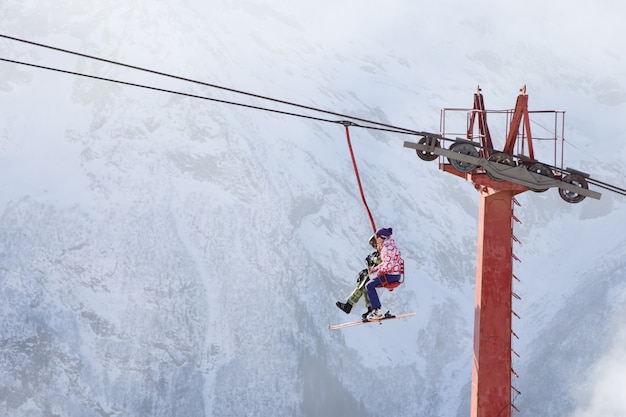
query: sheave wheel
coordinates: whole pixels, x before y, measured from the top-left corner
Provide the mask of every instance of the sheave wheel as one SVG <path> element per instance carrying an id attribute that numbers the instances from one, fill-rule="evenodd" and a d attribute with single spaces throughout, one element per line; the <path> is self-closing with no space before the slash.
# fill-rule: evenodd
<path id="1" fill-rule="evenodd" d="M 528 170 L 537 174 L 551 178 L 555 177 L 551 169 L 547 166 L 541 163 L 534 163 L 528 167 Z M 531 188 L 532 191 L 537 192 L 544 192 L 548 190 L 547 188 L 545 189 L 535 189 Z"/>
<path id="2" fill-rule="evenodd" d="M 439 140 L 433 137 L 426 136 L 421 138 L 418 142 L 418 144 L 431 146 L 440 147 L 440 143 Z M 416 152 L 419 158 L 425 161 L 432 161 L 438 158 L 437 154 L 431 152 L 416 150 Z"/>
<path id="3" fill-rule="evenodd" d="M 517 166 L 512 156 L 503 152 L 496 152 L 489 157 L 488 160 L 494 162 L 511 166 Z M 495 181 L 504 181 L 495 177 L 487 170 L 487 173 L 490 178 Z"/>
<path id="4" fill-rule="evenodd" d="M 559 194 L 563 200 L 569 203 L 579 203 L 587 197 L 578 193 L 563 189 L 559 187 Z M 588 189 L 588 184 L 584 177 L 580 175 L 576 174 L 570 174 L 561 179 L 561 181 L 577 186 L 581 188 Z"/>
<path id="5" fill-rule="evenodd" d="M 478 152 L 474 146 L 468 143 L 455 143 L 450 146 L 449 150 L 453 151 L 453 152 L 469 156 L 475 157 L 479 156 Z M 472 171 L 477 168 L 477 165 L 449 158 L 449 161 L 454 168 L 458 171 L 462 173 L 467 173 Z"/>

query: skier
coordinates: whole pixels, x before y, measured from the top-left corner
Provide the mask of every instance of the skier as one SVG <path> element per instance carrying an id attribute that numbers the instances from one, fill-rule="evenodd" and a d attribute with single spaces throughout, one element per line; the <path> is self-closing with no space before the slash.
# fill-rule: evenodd
<path id="1" fill-rule="evenodd" d="M 376 274 L 376 278 L 369 281 L 365 286 L 368 298 L 371 304 L 372 311 L 366 316 L 367 320 L 373 320 L 385 318 L 385 314 L 381 308 L 381 303 L 375 288 L 400 281 L 401 277 L 403 261 L 400 250 L 397 248 L 396 243 L 392 236 L 392 228 L 381 228 L 376 231 L 375 236 L 378 251 L 380 254 L 381 262 L 377 265 L 369 269 L 369 275 Z"/>
<path id="2" fill-rule="evenodd" d="M 362 314 L 362 318 L 366 319 L 367 315 L 372 311 L 370 301 L 366 292 L 365 285 L 370 281 L 369 270 L 382 262 L 378 250 L 375 250 L 365 258 L 368 268 L 361 270 L 358 276 L 356 287 L 348 297 L 345 303 L 338 301 L 336 302 L 336 306 L 347 314 L 349 314 L 354 306 L 363 295 L 367 309 L 367 311 Z M 373 234 L 369 240 L 369 244 L 375 249 L 377 248 L 376 238 Z"/>

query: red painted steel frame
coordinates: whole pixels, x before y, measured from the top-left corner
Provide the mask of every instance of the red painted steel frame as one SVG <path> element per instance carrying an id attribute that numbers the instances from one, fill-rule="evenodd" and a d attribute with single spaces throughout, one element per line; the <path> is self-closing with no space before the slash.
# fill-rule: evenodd
<path id="1" fill-rule="evenodd" d="M 512 242 L 513 196 L 520 192 L 519 187 L 509 183 L 512 187 L 504 187 L 499 183 L 499 191 L 489 187 L 478 187 L 480 192 L 477 257 L 473 365 L 472 370 L 471 417 L 511 417 L 511 328 L 512 306 Z"/>
<path id="2" fill-rule="evenodd" d="M 459 176 L 474 184 L 480 195 L 477 253 L 475 311 L 473 366 L 472 364 L 471 417 L 511 417 L 511 395 L 512 353 L 511 344 L 512 326 L 513 232 L 513 199 L 515 195 L 527 191 L 527 187 L 507 181 L 495 181 L 484 172 L 464 173 L 457 171 L 450 165 L 440 163 L 440 168 L 446 172 Z M 529 158 L 534 159 L 528 114 L 528 97 L 524 86 L 518 98 L 506 142 L 504 152 L 512 154 L 522 120 L 528 143 Z M 479 88 L 475 94 L 474 111 L 484 116 L 484 103 Z M 481 137 L 488 138 L 488 129 L 485 118 L 479 125 Z M 471 122 L 472 129 L 475 114 L 473 112 Z"/>
<path id="3" fill-rule="evenodd" d="M 526 187 L 506 181 L 502 182 L 494 181 L 485 174 L 461 174 L 449 165 L 443 165 L 442 170 L 460 176 L 473 183 L 480 194 L 477 252 L 474 336 L 474 346 L 472 372 L 471 407 L 470 417 L 511 417 L 511 374 L 512 366 L 511 347 L 513 256 L 513 196 L 528 190 Z"/>

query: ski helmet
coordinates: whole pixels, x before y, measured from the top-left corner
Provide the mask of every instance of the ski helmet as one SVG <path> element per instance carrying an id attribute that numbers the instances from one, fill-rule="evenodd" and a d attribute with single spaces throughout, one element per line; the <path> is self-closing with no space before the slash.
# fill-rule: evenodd
<path id="1" fill-rule="evenodd" d="M 376 235 L 375 234 L 370 237 L 368 242 L 371 247 L 375 249 L 377 249 Z"/>

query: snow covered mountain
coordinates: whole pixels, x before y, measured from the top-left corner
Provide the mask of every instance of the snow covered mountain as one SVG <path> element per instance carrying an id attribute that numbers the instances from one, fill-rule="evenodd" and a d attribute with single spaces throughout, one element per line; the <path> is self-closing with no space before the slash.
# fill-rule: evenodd
<path id="1" fill-rule="evenodd" d="M 471 375 L 478 195 L 470 184 L 440 171 L 401 145 L 407 136 L 351 127 L 352 140 L 367 201 L 379 226 L 391 226 L 407 263 L 406 285 L 382 296 L 383 305 L 394 312 L 417 312 L 415 318 L 330 332 L 327 325 L 348 319 L 333 303 L 348 296 L 367 253 L 371 228 L 356 183 L 343 126 L 0 62 L 0 347 L 0 414 L 10 416 L 468 416 Z M 625 186 L 622 116 L 626 110 L 625 30 L 612 2 L 527 2 L 518 6 L 491 2 L 376 2 L 196 1 L 81 1 L 47 2 L 6 0 L 0 3 L 0 33 L 222 86 L 416 130 L 438 131 L 440 107 L 470 107 L 476 85 L 483 87 L 487 108 L 512 108 L 520 86 L 527 84 L 531 109 L 566 109 L 566 163 L 600 180 Z M 519 416 L 605 417 L 626 415 L 624 402 L 626 267 L 621 223 L 626 210 L 625 198 L 605 191 L 601 199 L 568 205 L 553 191 L 520 195 L 516 275 L 516 309 L 514 349 Z M 327 119 L 336 118 L 179 80 L 162 77 L 0 38 L 2 58 Z"/>

